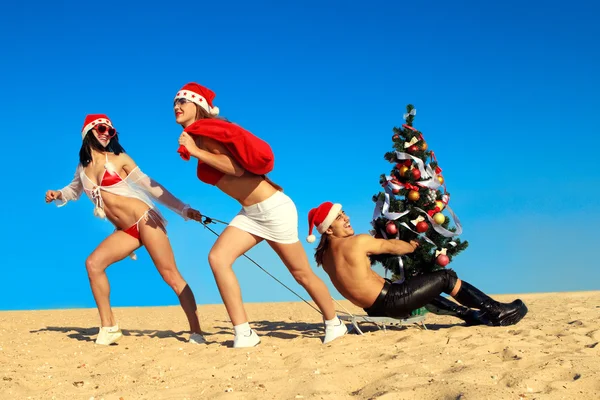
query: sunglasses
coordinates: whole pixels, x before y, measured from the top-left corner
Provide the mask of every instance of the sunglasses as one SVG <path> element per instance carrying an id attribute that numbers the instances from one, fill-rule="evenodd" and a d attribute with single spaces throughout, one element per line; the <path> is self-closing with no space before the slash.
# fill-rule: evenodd
<path id="1" fill-rule="evenodd" d="M 187 103 L 191 103 L 191 101 L 185 98 L 178 98 L 174 100 L 174 102 L 173 106 L 180 105 L 180 106 Z"/>
<path id="2" fill-rule="evenodd" d="M 106 126 L 107 125 L 100 124 L 95 127 L 96 131 L 101 134 L 108 132 L 108 134 L 111 138 L 115 136 L 116 132 L 116 131 L 114 128 Z"/>

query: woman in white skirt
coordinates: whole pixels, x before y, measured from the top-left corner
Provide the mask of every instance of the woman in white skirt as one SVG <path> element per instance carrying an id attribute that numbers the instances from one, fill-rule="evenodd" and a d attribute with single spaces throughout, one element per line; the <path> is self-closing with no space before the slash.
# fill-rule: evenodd
<path id="1" fill-rule="evenodd" d="M 193 157 L 198 159 L 197 177 L 203 182 L 213 185 L 241 203 L 242 209 L 223 232 L 209 252 L 209 262 L 222 298 L 234 328 L 234 347 L 252 347 L 261 342 L 258 336 L 250 327 L 243 304 L 240 286 L 232 268 L 234 261 L 246 252 L 264 240 L 274 249 L 298 283 L 304 287 L 321 310 L 325 321 L 325 336 L 323 342 L 327 343 L 347 333 L 346 326 L 338 319 L 330 292 L 322 280 L 312 271 L 306 254 L 298 237 L 298 214 L 294 203 L 278 186 L 264 175 L 272 170 L 274 158 L 269 145 L 239 126 L 217 117 L 219 109 L 212 104 L 215 94 L 210 90 L 196 83 L 187 83 L 176 95 L 174 101 L 175 121 L 185 129 L 179 139 L 179 153 L 186 161 Z"/>

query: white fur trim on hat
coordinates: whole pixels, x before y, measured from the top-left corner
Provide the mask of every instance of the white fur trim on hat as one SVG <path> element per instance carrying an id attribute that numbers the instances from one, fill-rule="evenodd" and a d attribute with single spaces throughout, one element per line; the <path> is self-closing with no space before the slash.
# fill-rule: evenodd
<path id="1" fill-rule="evenodd" d="M 323 222 L 316 227 L 318 232 L 322 234 L 329 228 L 334 221 L 338 215 L 342 208 L 342 205 L 338 203 L 334 203 Z"/>
<path id="2" fill-rule="evenodd" d="M 82 140 L 84 139 L 88 131 L 95 127 L 96 125 L 101 124 L 105 124 L 111 127 L 112 128 L 114 128 L 110 120 L 106 118 L 99 118 L 92 121 L 85 126 L 82 131 Z"/>
<path id="3" fill-rule="evenodd" d="M 316 241 L 316 239 L 315 235 L 311 235 L 313 234 L 309 235 L 306 239 L 308 243 L 312 243 Z"/>
<path id="4" fill-rule="evenodd" d="M 219 111 L 219 107 L 210 107 L 206 99 L 201 95 L 195 92 L 188 90 L 180 90 L 175 97 L 175 100 L 179 98 L 184 98 L 203 108 L 204 110 L 213 115 L 218 115 Z"/>

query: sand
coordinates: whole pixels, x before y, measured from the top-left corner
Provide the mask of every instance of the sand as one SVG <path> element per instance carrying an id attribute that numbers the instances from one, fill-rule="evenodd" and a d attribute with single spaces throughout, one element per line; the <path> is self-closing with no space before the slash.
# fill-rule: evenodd
<path id="1" fill-rule="evenodd" d="M 507 327 L 465 327 L 452 317 L 427 314 L 427 331 L 416 328 L 395 328 L 384 331 L 365 326 L 365 336 L 351 334 L 323 346 L 321 316 L 304 303 L 246 304 L 253 326 L 262 338 L 260 346 L 249 349 L 232 349 L 232 330 L 223 305 L 200 306 L 203 329 L 208 332 L 209 345 L 187 344 L 185 317 L 179 307 L 135 308 L 116 308 L 115 312 L 125 335 L 115 346 L 103 347 L 94 344 L 98 321 L 96 309 L 0 312 L 0 399 L 285 399 L 600 399 L 600 292 L 579 292 L 518 295 L 528 304 L 530 312 L 518 325 Z M 359 310 L 346 302 L 341 303 L 352 311 Z M 516 296 L 496 296 L 505 301 Z"/>

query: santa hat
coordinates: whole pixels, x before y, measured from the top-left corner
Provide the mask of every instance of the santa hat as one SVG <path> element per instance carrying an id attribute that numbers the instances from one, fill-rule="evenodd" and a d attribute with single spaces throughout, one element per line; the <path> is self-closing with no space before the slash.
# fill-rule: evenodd
<path id="1" fill-rule="evenodd" d="M 342 208 L 342 205 L 338 203 L 324 202 L 319 207 L 311 209 L 308 215 L 309 229 L 309 235 L 306 240 L 310 243 L 312 243 L 317 239 L 312 233 L 313 227 L 316 226 L 318 232 L 322 234 L 330 227 L 338 215 Z"/>
<path id="2" fill-rule="evenodd" d="M 114 128 L 111 121 L 106 115 L 102 114 L 91 114 L 86 116 L 81 133 L 82 135 L 82 140 L 84 139 L 88 131 L 92 129 L 97 125 L 104 124 L 110 127 Z"/>
<path id="3" fill-rule="evenodd" d="M 213 106 L 213 100 L 215 97 L 215 93 L 209 89 L 202 86 L 196 83 L 191 82 L 185 85 L 181 88 L 175 97 L 175 100 L 179 98 L 184 98 L 192 102 L 201 107 L 209 113 L 216 116 L 220 113 L 218 107 Z"/>

